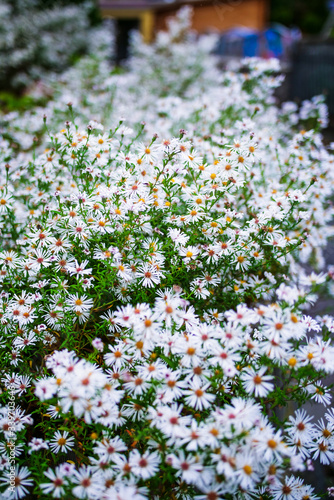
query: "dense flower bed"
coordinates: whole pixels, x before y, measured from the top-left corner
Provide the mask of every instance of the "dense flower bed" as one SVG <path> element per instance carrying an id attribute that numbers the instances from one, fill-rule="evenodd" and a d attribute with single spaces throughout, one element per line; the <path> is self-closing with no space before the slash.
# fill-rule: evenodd
<path id="1" fill-rule="evenodd" d="M 277 409 L 312 399 L 328 408 L 332 397 L 322 378 L 334 371 L 334 349 L 330 341 L 334 318 L 327 316 L 316 320 L 305 314 L 321 288 L 331 287 L 331 272 L 306 273 L 304 263 L 323 268 L 322 250 L 332 232 L 328 224 L 332 218 L 333 156 L 323 145 L 320 130 L 326 123 L 326 108 L 319 97 L 299 108 L 291 102 L 277 108 L 272 93 L 281 80 L 276 61 L 246 60 L 233 71 L 219 72 L 209 54 L 214 39 L 196 39 L 187 32 L 189 12 L 185 9 L 151 48 L 136 40 L 136 53 L 126 73 L 111 74 L 102 59 L 86 59 L 52 85 L 53 96 L 46 109 L 1 117 L 7 126 L 1 145 L 0 213 L 3 248 L 0 257 L 1 301 L 1 462 L 4 497 L 22 498 L 31 492 L 35 498 L 83 498 L 113 500 L 172 499 L 317 499 L 312 489 L 295 474 L 310 467 L 313 459 L 328 465 L 334 458 L 334 411 L 324 408 L 324 418 L 315 423 L 303 409 L 279 419 Z M 9 474 L 15 461 L 15 474 Z"/>

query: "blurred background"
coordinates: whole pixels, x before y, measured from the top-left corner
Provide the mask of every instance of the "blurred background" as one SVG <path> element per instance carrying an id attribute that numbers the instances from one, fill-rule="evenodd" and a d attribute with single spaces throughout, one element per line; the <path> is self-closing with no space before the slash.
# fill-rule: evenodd
<path id="1" fill-rule="evenodd" d="M 215 52 L 220 59 L 222 67 L 231 60 L 249 56 L 276 57 L 280 59 L 286 79 L 278 94 L 279 99 L 300 101 L 321 93 L 325 94 L 331 115 L 334 115 L 334 1 L 322 0 L 0 0 L 0 101 L 7 100 L 12 92 L 22 95 L 40 76 L 43 71 L 60 72 L 72 64 L 83 54 L 94 51 L 94 38 L 88 34 L 103 21 L 108 20 L 114 41 L 110 47 L 110 60 L 117 65 L 123 65 L 129 54 L 129 39 L 132 30 L 139 30 L 147 43 L 154 40 L 155 33 L 166 26 L 166 19 L 174 14 L 182 5 L 191 5 L 193 9 L 193 29 L 200 33 L 214 32 L 219 36 Z"/>
<path id="2" fill-rule="evenodd" d="M 100 36 L 105 36 L 105 53 L 110 65 L 121 67 L 125 65 L 129 54 L 131 32 L 138 29 L 147 43 L 152 42 L 157 31 L 166 28 L 166 19 L 172 16 L 184 5 L 191 5 L 193 9 L 192 27 L 199 33 L 216 33 L 218 41 L 214 51 L 222 68 L 239 58 L 256 56 L 266 58 L 275 57 L 280 59 L 285 79 L 276 96 L 279 101 L 293 100 L 298 103 L 319 94 L 325 94 L 330 114 L 329 127 L 324 131 L 325 141 L 334 142 L 334 1 L 320 0 L 0 0 L 0 106 L 2 112 L 23 111 L 36 104 L 36 86 L 42 86 L 46 74 L 59 74 L 74 64 L 85 54 L 94 54 L 101 46 Z M 333 476 L 333 468 L 315 466 L 317 470 L 307 472 L 307 480 L 316 485 L 317 491 L 323 493 Z M 314 314 L 333 310 L 333 303 L 319 302 Z M 334 245 L 327 252 L 327 263 L 334 265 Z M 40 93 L 48 97 L 47 85 Z M 104 31 L 99 29 L 103 23 L 107 26 Z M 317 409 L 313 407 L 310 411 L 316 413 Z"/>
<path id="3" fill-rule="evenodd" d="M 101 16 L 116 19 L 116 59 L 119 63 L 128 56 L 128 32 L 132 29 L 139 29 L 147 42 L 152 40 L 156 31 L 165 27 L 166 18 L 174 14 L 181 5 L 190 4 L 194 8 L 193 27 L 198 33 L 216 32 L 220 37 L 215 51 L 220 57 L 223 64 L 234 58 L 258 56 L 266 58 L 277 57 L 282 61 L 282 68 L 286 75 L 285 85 L 281 88 L 279 97 L 283 100 L 292 99 L 298 101 L 308 99 L 317 94 L 326 93 L 330 113 L 334 114 L 334 1 L 319 0 L 147 0 L 100 0 L 99 4 Z"/>

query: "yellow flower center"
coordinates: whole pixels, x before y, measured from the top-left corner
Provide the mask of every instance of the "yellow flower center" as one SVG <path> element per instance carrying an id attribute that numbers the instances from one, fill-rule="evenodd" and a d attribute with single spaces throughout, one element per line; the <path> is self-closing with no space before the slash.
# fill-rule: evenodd
<path id="1" fill-rule="evenodd" d="M 251 466 L 249 465 L 245 465 L 243 468 L 244 472 L 248 475 L 251 475 L 253 470 Z"/>
<path id="2" fill-rule="evenodd" d="M 297 359 L 295 357 L 291 357 L 288 361 L 288 363 L 290 367 L 294 367 L 297 363 Z"/>

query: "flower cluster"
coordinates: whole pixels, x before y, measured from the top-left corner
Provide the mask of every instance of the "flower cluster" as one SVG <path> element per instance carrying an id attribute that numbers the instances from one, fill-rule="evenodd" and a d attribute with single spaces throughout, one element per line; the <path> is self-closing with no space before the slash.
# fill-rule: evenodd
<path id="1" fill-rule="evenodd" d="M 93 6 L 90 2 L 84 3 L 79 6 L 73 5 L 62 5 L 58 1 L 58 7 L 48 8 L 43 1 L 27 0 L 5 0 L 1 2 L 0 13 L 1 30 L 0 35 L 0 46 L 2 61 L 0 72 L 0 85 L 2 89 L 13 89 L 17 91 L 21 91 L 41 78 L 41 73 L 62 71 L 71 64 L 74 58 L 90 50 L 91 29 L 88 15 Z"/>
<path id="2" fill-rule="evenodd" d="M 291 103 L 275 107 L 272 90 L 280 83 L 276 61 L 244 60 L 239 67 L 220 73 L 208 55 L 200 70 L 193 54 L 208 47 L 207 41 L 184 41 L 188 10 L 151 47 L 137 46 L 139 53 L 124 74 L 108 74 L 104 62 L 85 60 L 53 84 L 55 95 L 66 94 L 69 119 L 64 123 L 63 105 L 51 99 L 47 109 L 14 116 L 1 143 L 0 223 L 3 246 L 0 256 L 0 364 L 2 389 L 0 415 L 1 479 L 3 496 L 20 499 L 29 493 L 46 498 L 79 498 L 111 500 L 177 499 L 216 500 L 302 500 L 318 498 L 297 474 L 312 467 L 312 459 L 328 465 L 334 458 L 334 412 L 327 408 L 322 419 L 314 423 L 302 406 L 308 399 L 329 407 L 332 395 L 322 379 L 334 371 L 334 348 L 329 337 L 334 330 L 334 317 L 313 318 L 304 313 L 331 280 L 333 273 L 320 272 L 324 262 L 322 250 L 331 234 L 334 157 L 323 144 L 320 130 L 328 118 L 320 98 L 298 108 Z M 9 485 L 9 428 L 7 403 L 9 390 L 17 394 L 15 491 Z M 190 52 L 185 76 L 169 71 L 165 92 L 161 92 L 164 47 L 169 53 L 168 69 L 177 67 L 180 48 Z M 29 125 L 39 134 L 34 148 L 27 140 Z M 88 93 L 80 77 L 88 72 L 93 89 Z M 299 407 L 293 414 L 281 413 L 292 401 Z M 37 113 L 45 114 L 44 129 L 36 120 Z M 318 272 L 307 273 L 305 263 L 318 267 Z M 146 80 L 143 68 L 153 69 Z"/>

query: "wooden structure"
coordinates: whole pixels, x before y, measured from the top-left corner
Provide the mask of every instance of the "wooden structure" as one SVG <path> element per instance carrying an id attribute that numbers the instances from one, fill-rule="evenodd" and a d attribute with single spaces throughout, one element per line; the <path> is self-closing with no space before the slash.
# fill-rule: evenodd
<path id="1" fill-rule="evenodd" d="M 220 32 L 225 31 L 238 26 L 244 26 L 256 30 L 260 30 L 264 29 L 267 23 L 268 17 L 269 2 L 266 0 L 195 0 L 189 1 L 185 0 L 171 3 L 163 9 L 157 9 L 155 16 L 155 29 L 159 30 L 165 28 L 167 18 L 175 14 L 181 5 L 191 5 L 193 8 L 192 28 L 197 32 L 202 33 L 214 30 Z"/>
<path id="2" fill-rule="evenodd" d="M 192 28 L 200 33 L 206 32 L 210 30 L 223 31 L 238 26 L 243 26 L 258 30 L 262 30 L 265 26 L 268 18 L 269 0 L 263 0 L 153 0 L 100 0 L 99 4 L 101 11 L 103 17 L 110 17 L 119 20 L 136 20 L 139 28 L 146 42 L 150 42 L 154 37 L 154 31 L 166 28 L 166 19 L 172 16 L 184 5 L 192 5 L 194 14 L 193 15 Z"/>
<path id="3" fill-rule="evenodd" d="M 138 26 L 145 42 L 149 43 L 153 38 L 156 9 L 160 7 L 158 3 L 151 0 L 99 0 L 99 6 L 101 11 L 102 17 L 115 19 L 118 23 L 129 26 L 132 24 L 132 29 Z M 162 1 L 162 7 L 164 5 Z"/>

